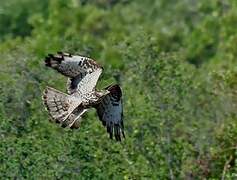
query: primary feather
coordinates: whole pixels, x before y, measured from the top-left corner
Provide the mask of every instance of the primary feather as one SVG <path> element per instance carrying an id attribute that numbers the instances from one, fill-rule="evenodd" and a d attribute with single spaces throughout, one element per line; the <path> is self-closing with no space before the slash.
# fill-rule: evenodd
<path id="1" fill-rule="evenodd" d="M 122 92 L 119 86 L 117 85 L 113 85 L 115 86 L 110 86 L 106 88 L 106 89 L 111 92 L 105 96 L 102 100 L 96 107 L 99 118 L 102 122 L 105 127 L 107 128 L 107 132 L 110 134 L 110 138 L 114 138 L 112 137 L 114 136 L 116 140 L 121 141 L 121 135 L 125 138 L 124 132 L 123 117 L 123 112 L 122 101 L 121 96 L 122 98 Z"/>

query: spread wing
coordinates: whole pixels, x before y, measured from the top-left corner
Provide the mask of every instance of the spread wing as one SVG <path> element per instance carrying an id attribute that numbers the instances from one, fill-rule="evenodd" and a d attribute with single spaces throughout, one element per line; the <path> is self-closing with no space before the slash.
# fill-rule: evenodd
<path id="1" fill-rule="evenodd" d="M 105 96 L 102 100 L 96 107 L 99 118 L 102 122 L 105 127 L 107 128 L 107 131 L 110 135 L 111 140 L 113 137 L 114 136 L 117 141 L 121 141 L 121 134 L 125 139 L 123 120 L 123 110 L 122 101 L 121 96 L 122 98 L 122 92 L 119 86 L 118 85 L 114 85 L 106 88 L 110 93 Z"/>
<path id="2" fill-rule="evenodd" d="M 93 60 L 87 57 L 77 55 L 73 55 L 66 53 L 59 52 L 55 55 L 49 54 L 45 59 L 45 65 L 52 68 L 56 70 L 62 74 L 68 77 L 67 90 L 69 94 L 73 94 L 74 92 L 78 91 L 82 94 L 92 91 L 95 87 L 100 75 L 102 72 L 102 67 L 99 65 Z"/>

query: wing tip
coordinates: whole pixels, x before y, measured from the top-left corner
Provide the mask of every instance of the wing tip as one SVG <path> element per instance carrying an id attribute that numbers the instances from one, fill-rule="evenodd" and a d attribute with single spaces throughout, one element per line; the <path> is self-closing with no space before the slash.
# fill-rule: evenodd
<path id="1" fill-rule="evenodd" d="M 72 57 L 72 54 L 67 52 L 58 51 L 57 54 L 63 56 Z"/>
<path id="2" fill-rule="evenodd" d="M 110 136 L 110 139 L 114 139 L 112 138 L 114 137 L 116 141 L 121 142 L 121 141 L 127 139 L 125 138 L 125 134 L 123 128 L 123 127 L 118 124 L 114 124 L 112 128 L 114 130 L 111 132 L 109 132 Z"/>
<path id="3" fill-rule="evenodd" d="M 58 51 L 60 52 L 56 52 L 58 53 L 54 55 L 55 54 L 50 53 L 46 56 L 44 60 L 45 64 L 45 66 L 50 67 L 54 67 L 61 63 L 64 59 L 64 56 L 66 56 L 65 53 Z"/>

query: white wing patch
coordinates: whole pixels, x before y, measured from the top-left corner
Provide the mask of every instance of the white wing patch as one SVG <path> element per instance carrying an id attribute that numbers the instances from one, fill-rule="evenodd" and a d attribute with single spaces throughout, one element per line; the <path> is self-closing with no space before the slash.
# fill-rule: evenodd
<path id="1" fill-rule="evenodd" d="M 102 69 L 99 69 L 89 74 L 86 74 L 82 80 L 78 83 L 78 90 L 81 94 L 85 94 L 92 91 L 95 87 L 101 73 L 102 73 Z"/>
<path id="2" fill-rule="evenodd" d="M 93 60 L 89 58 L 82 56 L 73 55 L 60 52 L 57 53 L 59 54 L 54 55 L 50 54 L 46 57 L 45 62 L 46 66 L 48 66 L 56 70 L 62 74 L 68 77 L 69 77 L 67 85 L 67 90 L 69 94 L 72 94 L 76 92 L 76 91 L 80 91 L 82 93 L 86 93 L 92 91 L 95 87 L 100 75 L 101 75 L 102 71 L 102 67 L 99 65 Z"/>

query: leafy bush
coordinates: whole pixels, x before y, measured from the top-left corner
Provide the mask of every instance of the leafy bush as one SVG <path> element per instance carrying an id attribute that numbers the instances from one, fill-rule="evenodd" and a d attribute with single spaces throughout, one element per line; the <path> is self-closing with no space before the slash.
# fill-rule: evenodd
<path id="1" fill-rule="evenodd" d="M 34 1 L 25 0 L 21 1 L 3 1 L 0 12 L 5 15 L 0 17 L 0 31 L 1 35 L 0 54 L 0 135 L 1 139 L 0 148 L 0 174 L 3 179 L 19 178 L 27 179 L 50 178 L 79 179 L 218 179 L 222 178 L 234 179 L 237 173 L 236 160 L 236 151 L 237 117 L 236 110 L 237 72 L 235 59 L 237 50 L 235 43 L 236 35 L 237 7 L 235 1 L 224 1 L 214 0 L 209 3 L 203 0 L 199 1 L 153 1 L 85 1 L 68 0 Z M 98 83 L 98 89 L 115 82 L 121 84 L 123 91 L 126 138 L 125 142 L 119 143 L 110 140 L 93 110 L 86 114 L 79 130 L 75 131 L 64 129 L 48 122 L 48 116 L 41 101 L 41 94 L 46 85 L 65 91 L 66 78 L 44 67 L 43 57 L 48 53 L 54 53 L 59 50 L 90 56 L 98 61 L 105 69 L 101 79 Z"/>

